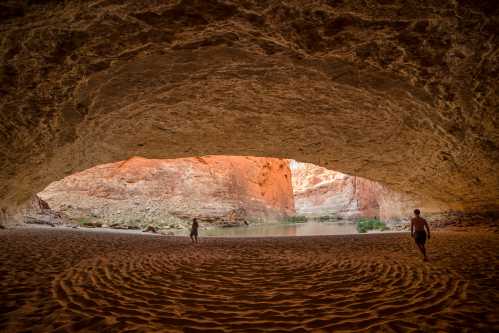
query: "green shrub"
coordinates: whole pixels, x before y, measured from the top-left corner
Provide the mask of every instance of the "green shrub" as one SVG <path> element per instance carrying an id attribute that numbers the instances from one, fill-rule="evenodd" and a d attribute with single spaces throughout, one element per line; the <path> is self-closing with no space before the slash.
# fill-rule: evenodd
<path id="1" fill-rule="evenodd" d="M 370 230 L 382 230 L 380 231 L 388 230 L 388 228 L 385 223 L 377 219 L 372 219 L 365 218 L 357 220 L 357 231 L 360 233 L 365 233 Z"/>
<path id="2" fill-rule="evenodd" d="M 318 221 L 321 222 L 328 222 L 341 220 L 341 217 L 339 217 L 335 215 L 322 215 L 324 216 L 319 216 Z"/>
<path id="3" fill-rule="evenodd" d="M 78 221 L 76 222 L 82 225 L 88 224 L 90 221 L 91 223 L 90 219 L 86 218 L 79 218 L 75 221 Z"/>
<path id="4" fill-rule="evenodd" d="M 296 215 L 297 216 L 292 216 L 287 218 L 285 221 L 285 222 L 290 223 L 302 223 L 307 222 L 307 218 L 306 216 Z"/>

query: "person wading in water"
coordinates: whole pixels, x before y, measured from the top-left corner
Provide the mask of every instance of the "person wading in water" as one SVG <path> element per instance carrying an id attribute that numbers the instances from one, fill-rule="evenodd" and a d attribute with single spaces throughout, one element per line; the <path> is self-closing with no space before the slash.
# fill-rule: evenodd
<path id="1" fill-rule="evenodd" d="M 427 257 L 425 248 L 426 238 L 430 239 L 430 231 L 429 226 L 427 222 L 424 218 L 420 217 L 420 212 L 419 208 L 414 210 L 415 217 L 411 219 L 411 235 L 415 240 L 416 244 L 424 257 L 424 261 L 428 261 L 428 257 Z M 425 230 L 426 227 L 427 233 Z"/>
<path id="2" fill-rule="evenodd" d="M 198 229 L 199 225 L 196 218 L 194 218 L 191 226 L 190 237 L 192 242 L 198 243 Z"/>

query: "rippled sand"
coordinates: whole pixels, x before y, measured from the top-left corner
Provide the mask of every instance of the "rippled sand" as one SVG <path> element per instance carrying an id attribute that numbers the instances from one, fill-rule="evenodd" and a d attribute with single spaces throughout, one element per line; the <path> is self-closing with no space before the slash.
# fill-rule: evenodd
<path id="1" fill-rule="evenodd" d="M 185 238 L 67 230 L 28 229 L 24 230 L 0 230 L 0 332 L 127 332 L 209 332 L 226 331 L 255 332 L 259 331 L 330 332 L 352 331 L 411 332 L 490 332 L 499 330 L 498 235 L 493 233 L 455 232 L 435 233 L 429 244 L 431 262 L 424 264 L 407 234 L 386 234 L 339 236 L 237 239 L 204 239 L 195 247 Z"/>

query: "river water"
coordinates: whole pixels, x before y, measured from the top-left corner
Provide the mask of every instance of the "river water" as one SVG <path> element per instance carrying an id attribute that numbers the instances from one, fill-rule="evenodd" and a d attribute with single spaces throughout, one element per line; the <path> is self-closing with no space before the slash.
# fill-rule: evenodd
<path id="1" fill-rule="evenodd" d="M 358 234 L 355 221 L 323 222 L 309 221 L 304 223 L 286 223 L 264 224 L 251 226 L 225 227 L 217 227 L 206 230 L 200 230 L 200 236 L 236 237 L 255 237 L 278 236 L 302 236 L 325 235 L 333 235 Z"/>

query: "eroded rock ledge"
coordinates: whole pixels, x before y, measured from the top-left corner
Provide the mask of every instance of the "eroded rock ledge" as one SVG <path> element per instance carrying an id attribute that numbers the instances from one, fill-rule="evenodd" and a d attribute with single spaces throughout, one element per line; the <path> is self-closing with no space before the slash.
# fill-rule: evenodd
<path id="1" fill-rule="evenodd" d="M 3 212 L 27 200 L 51 182 L 85 168 L 138 155 L 150 158 L 172 158 L 215 154 L 265 156 L 291 158 L 374 180 L 416 198 L 427 211 L 499 212 L 497 167 L 499 163 L 498 104 L 497 1 L 369 1 L 251 1 L 208 0 L 156 1 L 136 0 L 123 2 L 107 1 L 6 1 L 0 7 L 0 204 Z"/>

